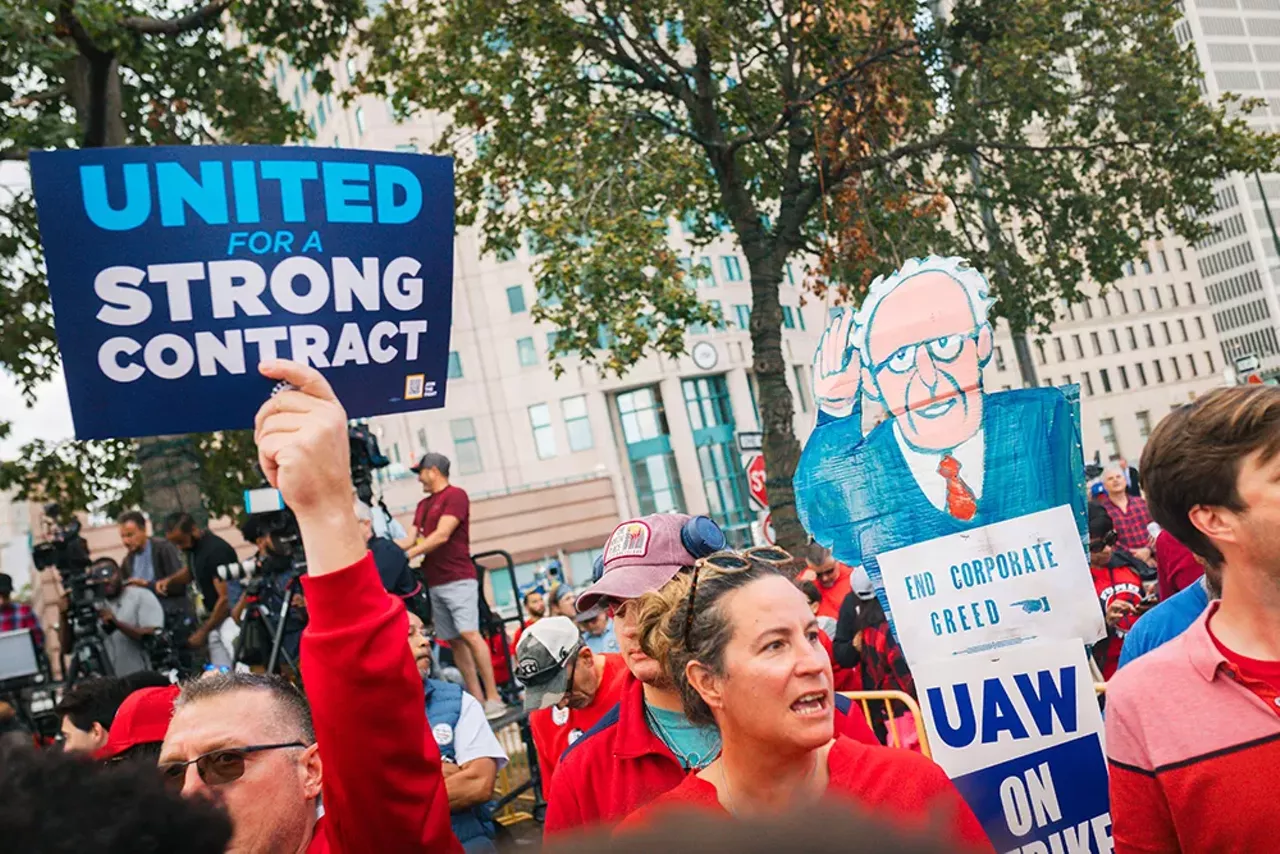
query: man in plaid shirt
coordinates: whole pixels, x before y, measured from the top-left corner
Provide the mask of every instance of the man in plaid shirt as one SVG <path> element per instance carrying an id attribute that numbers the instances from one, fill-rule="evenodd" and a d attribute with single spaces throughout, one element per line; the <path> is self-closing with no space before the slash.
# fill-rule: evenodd
<path id="1" fill-rule="evenodd" d="M 44 639 L 42 630 L 32 608 L 27 604 L 13 601 L 11 597 L 13 589 L 13 581 L 9 575 L 0 572 L 0 632 L 24 629 L 30 629 L 34 640 L 37 646 L 43 646 Z"/>
<path id="2" fill-rule="evenodd" d="M 1125 474 L 1120 468 L 1112 467 L 1103 473 L 1103 485 L 1107 493 L 1100 498 L 1100 503 L 1110 517 L 1117 535 L 1119 545 L 1141 560 L 1149 564 L 1153 562 L 1150 533 L 1148 527 L 1153 520 L 1143 497 L 1128 495 Z"/>

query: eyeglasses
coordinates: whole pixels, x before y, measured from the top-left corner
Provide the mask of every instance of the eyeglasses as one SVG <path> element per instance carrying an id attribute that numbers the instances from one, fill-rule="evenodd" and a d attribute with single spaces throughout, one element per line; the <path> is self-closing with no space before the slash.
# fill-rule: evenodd
<path id="1" fill-rule="evenodd" d="M 711 567 L 723 574 L 731 574 L 744 571 L 752 567 L 752 559 L 778 567 L 783 567 L 791 564 L 793 560 L 792 556 L 784 550 L 773 546 L 761 546 L 748 549 L 740 553 L 731 551 L 721 551 L 695 561 L 690 592 L 686 608 L 686 621 L 684 629 L 684 644 L 688 649 L 694 616 L 694 611 L 699 575 L 703 567 Z"/>
<path id="2" fill-rule="evenodd" d="M 159 769 L 166 785 L 178 791 L 184 786 L 187 767 L 194 764 L 201 780 L 207 785 L 214 786 L 227 784 L 241 778 L 245 772 L 247 757 L 252 754 L 271 750 L 293 748 L 305 748 L 309 746 L 299 741 L 295 742 L 217 749 L 183 762 L 160 763 Z"/>
<path id="3" fill-rule="evenodd" d="M 1089 546 L 1089 550 L 1095 553 L 1100 552 L 1105 548 L 1114 546 L 1118 540 L 1118 535 L 1114 530 L 1109 532 L 1100 540 L 1090 540 Z"/>
<path id="4" fill-rule="evenodd" d="M 967 333 L 948 335 L 902 347 L 873 367 L 873 372 L 877 373 L 886 368 L 895 373 L 904 373 L 915 365 L 919 348 L 925 347 L 934 361 L 946 363 L 954 361 L 960 354 L 966 340 L 978 340 L 978 330 Z"/>

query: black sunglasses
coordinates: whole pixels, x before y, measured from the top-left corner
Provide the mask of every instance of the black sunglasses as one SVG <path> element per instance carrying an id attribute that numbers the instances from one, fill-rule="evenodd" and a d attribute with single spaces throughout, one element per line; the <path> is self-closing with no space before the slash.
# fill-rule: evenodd
<path id="1" fill-rule="evenodd" d="M 1100 552 L 1105 548 L 1114 546 L 1118 540 L 1118 534 L 1113 530 L 1104 535 L 1101 540 L 1090 540 L 1089 549 L 1092 553 Z"/>
<path id="2" fill-rule="evenodd" d="M 304 748 L 309 746 L 299 741 L 294 742 L 218 749 L 185 761 L 160 763 L 159 769 L 166 785 L 176 790 L 183 788 L 187 766 L 194 764 L 201 780 L 207 785 L 213 786 L 226 784 L 241 778 L 245 772 L 246 760 L 249 755 L 265 751 L 290 748 Z"/>
<path id="3" fill-rule="evenodd" d="M 740 553 L 729 551 L 722 551 L 699 559 L 694 563 L 691 587 L 686 608 L 687 612 L 684 630 L 684 643 L 687 650 L 689 645 L 694 616 L 697 586 L 701 569 L 708 566 L 713 568 L 722 574 L 731 574 L 744 571 L 751 567 L 753 559 L 775 566 L 782 567 L 789 565 L 793 560 L 792 556 L 783 549 L 771 546 L 761 546 L 748 549 Z"/>

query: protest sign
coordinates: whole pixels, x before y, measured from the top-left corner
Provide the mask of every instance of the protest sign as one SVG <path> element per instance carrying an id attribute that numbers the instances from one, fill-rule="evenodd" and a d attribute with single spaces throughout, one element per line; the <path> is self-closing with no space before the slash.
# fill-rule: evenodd
<path id="1" fill-rule="evenodd" d="M 947 772 L 987 832 L 997 852 L 1024 854 L 1110 854 L 1112 849 L 1107 770 L 1102 741 L 1102 722 L 1083 646 L 1077 641 L 1034 642 L 1001 651 L 997 659 L 985 654 L 932 660 L 912 668 L 934 760 Z"/>
<path id="2" fill-rule="evenodd" d="M 877 555 L 881 581 L 890 606 L 896 636 L 911 666 L 927 658 L 988 651 L 1037 638 L 1077 638 L 1090 643 L 1105 635 L 1105 624 L 1091 578 L 1089 566 L 1070 507 L 1062 506 L 908 546 Z"/>
<path id="3" fill-rule="evenodd" d="M 125 437 L 252 427 L 254 413 L 272 386 L 255 371 L 258 361 L 278 357 L 307 362 L 322 370 L 352 418 L 444 406 L 451 317 L 453 221 L 452 161 L 448 158 L 385 152 L 271 146 L 188 146 L 33 152 L 30 159 L 56 326 L 77 438 Z"/>

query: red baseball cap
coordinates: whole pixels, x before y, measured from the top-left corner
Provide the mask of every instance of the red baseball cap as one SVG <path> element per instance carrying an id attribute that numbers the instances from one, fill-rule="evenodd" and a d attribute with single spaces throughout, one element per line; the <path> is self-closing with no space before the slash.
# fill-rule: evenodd
<path id="1" fill-rule="evenodd" d="M 661 588 L 683 568 L 694 564 L 697 558 L 686 547 L 682 533 L 686 525 L 695 518 L 687 515 L 670 513 L 650 515 L 624 522 L 616 528 L 606 543 L 603 552 L 603 574 L 578 597 L 576 605 L 580 611 L 592 609 L 605 598 L 632 599 Z M 723 534 L 716 528 L 719 540 L 718 548 L 723 548 Z M 710 519 L 705 522 L 714 526 Z"/>
<path id="2" fill-rule="evenodd" d="M 142 688 L 130 694 L 121 705 L 110 728 L 107 742 L 95 755 L 95 759 L 104 760 L 113 758 L 138 745 L 163 741 L 173 714 L 174 703 L 181 690 L 176 684 L 170 686 Z"/>

